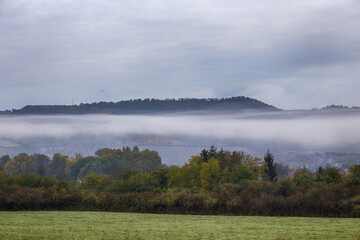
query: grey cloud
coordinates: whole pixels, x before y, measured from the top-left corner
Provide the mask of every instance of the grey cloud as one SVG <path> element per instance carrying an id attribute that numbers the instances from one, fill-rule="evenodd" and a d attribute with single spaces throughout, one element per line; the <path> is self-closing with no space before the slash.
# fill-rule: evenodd
<path id="1" fill-rule="evenodd" d="M 360 97 L 352 91 L 359 81 L 360 47 L 360 10 L 353 0 L 290 1 L 277 0 L 273 1 L 178 1 L 174 2 L 162 1 L 55 1 L 35 0 L 30 2 L 5 0 L 0 3 L 0 43 L 3 49 L 0 53 L 0 109 L 19 107 L 27 104 L 70 103 L 73 97 L 77 103 L 104 100 L 116 101 L 122 99 L 144 97 L 221 97 L 236 94 L 256 97 L 283 108 L 311 107 L 333 103 L 353 105 L 360 105 Z M 327 85 L 335 76 L 347 87 L 331 86 L 334 90 L 327 90 Z M 264 93 L 263 87 L 256 90 L 258 86 L 270 86 L 273 91 Z M 98 89 L 106 89 L 105 93 L 100 95 Z M 313 95 L 314 85 L 319 96 Z M 294 101 L 301 98 L 307 101 Z"/>

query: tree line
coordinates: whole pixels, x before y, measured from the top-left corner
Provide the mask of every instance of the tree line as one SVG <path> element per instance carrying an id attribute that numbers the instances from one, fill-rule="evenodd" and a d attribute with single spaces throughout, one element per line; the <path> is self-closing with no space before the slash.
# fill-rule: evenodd
<path id="1" fill-rule="evenodd" d="M 85 210 L 163 213 L 202 214 L 259 215 L 294 216 L 360 217 L 360 164 L 355 164 L 350 167 L 350 173 L 344 176 L 335 168 L 318 168 L 316 172 L 312 172 L 299 170 L 293 178 L 283 177 L 277 170 L 284 171 L 284 166 L 275 164 L 273 155 L 268 151 L 262 159 L 251 156 L 243 152 L 235 151 L 231 152 L 211 147 L 190 158 L 188 162 L 182 166 L 172 166 L 168 167 L 160 163 L 157 167 L 150 168 L 134 166 L 105 174 L 101 172 L 93 172 L 85 175 L 81 182 L 68 176 L 63 178 L 32 174 L 6 175 L 0 171 L 0 210 Z M 113 149 L 102 149 L 94 156 L 100 163 L 104 158 L 100 157 L 118 151 Z M 137 153 L 137 148 L 129 150 Z M 124 153 L 124 148 L 117 153 Z"/>
<path id="2" fill-rule="evenodd" d="M 104 175 L 116 175 L 128 169 L 137 169 L 141 170 L 158 168 L 162 165 L 160 157 L 156 151 L 144 150 L 142 151 L 136 146 L 132 148 L 128 147 L 124 147 L 121 149 L 110 149 L 108 148 L 100 149 L 95 152 L 95 156 L 88 156 L 84 157 L 77 153 L 75 158 L 71 158 L 67 156 L 56 153 L 51 160 L 47 155 L 39 154 L 29 155 L 25 153 L 21 153 L 11 158 L 8 155 L 0 156 L 0 166 L 3 170 L 5 175 L 9 176 L 11 175 L 16 176 L 22 174 L 28 174 L 33 173 L 43 176 L 51 176 L 61 180 L 82 179 L 87 175 L 93 172 Z"/>

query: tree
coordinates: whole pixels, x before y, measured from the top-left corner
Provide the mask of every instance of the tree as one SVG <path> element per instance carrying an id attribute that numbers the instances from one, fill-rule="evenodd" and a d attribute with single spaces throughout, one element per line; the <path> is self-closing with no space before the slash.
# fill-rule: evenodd
<path id="1" fill-rule="evenodd" d="M 26 169 L 25 173 L 40 173 L 37 171 L 41 168 L 45 169 L 45 173 L 43 174 L 46 174 L 46 170 L 50 163 L 50 158 L 47 156 L 43 154 L 34 154 L 33 156 L 33 160 Z"/>
<path id="2" fill-rule="evenodd" d="M 213 145 L 211 145 L 211 146 L 208 152 L 209 152 L 209 157 L 211 158 L 215 158 L 216 154 L 217 154 L 217 150 L 215 146 Z"/>
<path id="3" fill-rule="evenodd" d="M 6 185 L 7 185 L 7 179 L 4 174 L 2 170 L 0 168 L 0 191 L 2 187 Z"/>
<path id="4" fill-rule="evenodd" d="M 189 160 L 188 166 L 190 171 L 189 171 L 191 175 L 190 174 L 191 184 L 194 187 L 199 187 L 201 186 L 200 177 L 201 164 L 205 162 L 202 157 L 196 156 L 192 156 Z"/>
<path id="5" fill-rule="evenodd" d="M 211 158 L 208 162 L 204 162 L 201 164 L 201 168 L 199 174 L 201 183 L 201 187 L 205 189 L 212 189 L 213 186 L 220 180 L 221 172 L 219 161 L 214 158 Z"/>
<path id="6" fill-rule="evenodd" d="M 354 183 L 360 183 L 360 164 L 353 164 L 350 168 L 350 173 L 351 173 L 350 177 Z"/>
<path id="7" fill-rule="evenodd" d="M 42 163 L 38 168 L 36 172 L 37 174 L 43 177 L 46 175 L 47 171 L 46 165 L 45 167 Z"/>
<path id="8" fill-rule="evenodd" d="M 234 167 L 231 172 L 227 174 L 229 178 L 228 181 L 228 182 L 236 184 L 241 182 L 242 180 L 249 179 L 254 179 L 254 175 L 251 168 L 245 165 L 246 164 L 242 164 L 238 166 L 236 166 Z"/>
<path id="9" fill-rule="evenodd" d="M 210 152 L 205 149 L 203 149 L 200 154 L 200 157 L 204 160 L 202 161 L 207 162 L 210 158 L 209 153 Z"/>
<path id="10" fill-rule="evenodd" d="M 70 163 L 68 167 L 67 165 L 67 178 L 72 179 L 82 179 L 92 172 L 94 172 L 98 174 L 104 174 L 103 165 L 101 164 L 102 162 L 98 159 L 94 157 L 90 156 L 86 157 L 78 157 L 78 158 L 71 161 L 71 165 Z"/>
<path id="11" fill-rule="evenodd" d="M 25 153 L 21 153 L 19 154 L 9 161 L 8 161 L 4 167 L 4 172 L 8 175 L 12 175 L 17 176 L 17 175 L 26 173 L 27 169 L 34 161 L 34 157 Z"/>
<path id="12" fill-rule="evenodd" d="M 323 182 L 328 184 L 337 183 L 341 180 L 341 175 L 337 169 L 333 167 L 329 167 L 325 168 L 325 169 L 320 166 L 316 171 L 316 175 L 315 173 L 317 183 L 318 182 Z"/>
<path id="13" fill-rule="evenodd" d="M 314 185 L 314 180 L 315 180 L 313 176 L 309 173 L 305 172 L 298 172 L 300 173 L 296 173 L 293 180 L 296 185 L 296 186 L 300 186 L 306 188 L 307 188 L 312 185 Z"/>
<path id="14" fill-rule="evenodd" d="M 102 191 L 105 191 L 105 188 L 110 185 L 110 180 L 102 175 L 100 175 L 95 173 L 91 173 L 85 177 L 84 181 L 81 185 L 82 188 L 87 190 L 92 191 L 98 194 L 99 193 Z"/>
<path id="15" fill-rule="evenodd" d="M 104 151 L 109 150 L 109 148 L 102 148 L 100 149 L 99 149 L 95 152 L 95 156 L 101 156 Z"/>
<path id="16" fill-rule="evenodd" d="M 4 155 L 0 157 L 0 167 L 3 168 L 4 168 L 5 164 L 9 161 L 10 161 L 10 159 L 9 155 Z"/>
<path id="17" fill-rule="evenodd" d="M 211 145 L 209 150 L 204 149 L 200 152 L 199 156 L 203 158 L 204 162 L 208 162 L 211 158 L 216 158 L 217 152 L 217 148 L 213 145 Z"/>
<path id="18" fill-rule="evenodd" d="M 192 170 L 189 164 L 185 164 L 184 166 L 180 168 L 181 167 L 175 166 L 170 168 L 169 171 L 166 176 L 168 180 L 168 184 L 167 182 L 168 187 L 172 188 L 173 187 L 190 188 L 192 187 L 194 182 L 192 178 L 193 177 Z"/>
<path id="19" fill-rule="evenodd" d="M 316 181 L 318 182 L 322 182 L 324 177 L 324 167 L 323 169 L 320 165 L 316 171 Z"/>
<path id="20" fill-rule="evenodd" d="M 276 164 L 274 162 L 274 157 L 272 153 L 268 150 L 264 157 L 265 165 L 266 163 L 265 173 L 269 178 L 270 181 L 275 182 L 277 181 L 277 179 Z"/>
<path id="21" fill-rule="evenodd" d="M 332 168 L 326 168 L 324 171 L 323 181 L 327 183 L 328 184 L 333 184 L 338 183 L 341 179 L 341 175 L 338 170 L 334 167 L 330 167 Z"/>
<path id="22" fill-rule="evenodd" d="M 53 156 L 52 160 L 50 166 L 49 164 L 48 172 L 50 176 L 53 176 L 61 180 L 65 179 L 65 170 L 67 166 L 69 161 L 67 156 L 64 156 L 58 153 L 55 153 Z"/>

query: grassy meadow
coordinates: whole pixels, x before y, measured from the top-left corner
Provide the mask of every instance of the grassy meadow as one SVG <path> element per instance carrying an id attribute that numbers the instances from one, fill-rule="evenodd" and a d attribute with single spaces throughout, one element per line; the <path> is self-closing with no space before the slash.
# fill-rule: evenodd
<path id="1" fill-rule="evenodd" d="M 322 218 L 276 217 L 219 216 L 173 215 L 140 214 L 128 213 L 93 212 L 0 212 L 0 239 L 117 239 L 298 239 L 360 239 L 360 219 Z"/>

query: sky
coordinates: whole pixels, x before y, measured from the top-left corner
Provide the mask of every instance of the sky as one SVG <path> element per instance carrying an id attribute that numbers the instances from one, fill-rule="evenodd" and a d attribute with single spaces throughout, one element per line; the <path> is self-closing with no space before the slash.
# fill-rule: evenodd
<path id="1" fill-rule="evenodd" d="M 19 108 L 31 104 L 74 104 L 103 101 L 117 101 L 136 98 L 229 97 L 240 95 L 255 98 L 283 109 L 307 109 L 335 104 L 360 107 L 360 0 L 354 0 L 216 0 L 183 0 L 179 1 L 149 0 L 124 1 L 120 0 L 84 0 L 80 1 L 64 0 L 0 0 L 0 110 Z"/>

